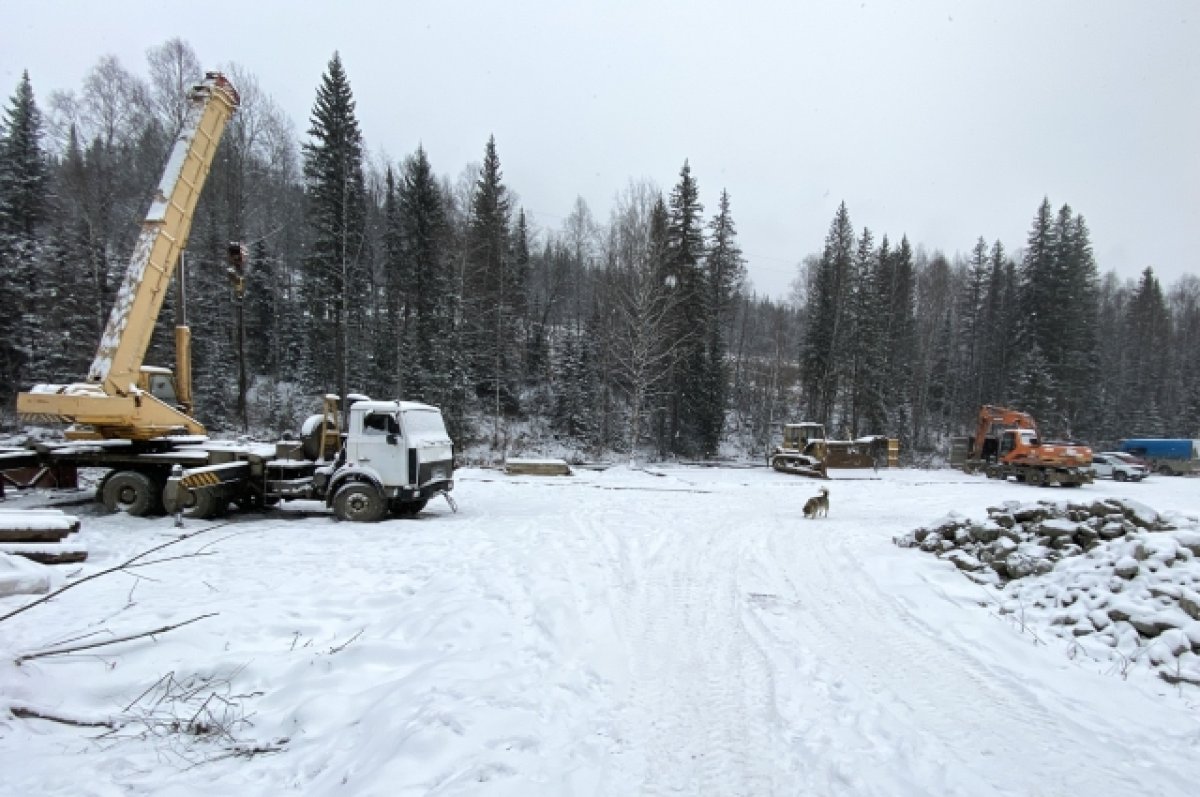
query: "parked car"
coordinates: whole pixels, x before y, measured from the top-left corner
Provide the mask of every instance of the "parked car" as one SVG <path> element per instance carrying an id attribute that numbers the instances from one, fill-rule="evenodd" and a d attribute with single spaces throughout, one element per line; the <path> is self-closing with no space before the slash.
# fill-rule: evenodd
<path id="1" fill-rule="evenodd" d="M 1141 481 L 1150 473 L 1144 465 L 1137 463 L 1135 458 L 1122 452 L 1102 452 L 1093 455 L 1092 466 L 1093 475 L 1097 478 L 1111 478 L 1117 481 Z"/>

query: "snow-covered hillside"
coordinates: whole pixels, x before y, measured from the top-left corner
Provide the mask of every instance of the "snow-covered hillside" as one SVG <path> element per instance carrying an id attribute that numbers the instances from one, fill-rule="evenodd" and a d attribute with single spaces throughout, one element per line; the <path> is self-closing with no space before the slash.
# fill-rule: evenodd
<path id="1" fill-rule="evenodd" d="M 367 525 L 337 523 L 308 504 L 216 524 L 188 519 L 185 534 L 213 527 L 155 555 L 180 558 L 98 578 L 0 624 L 0 793 L 15 795 L 148 794 L 575 795 L 1034 795 L 1193 794 L 1200 779 L 1200 688 L 1163 682 L 1147 661 L 1118 669 L 1047 630 L 999 611 L 997 588 L 969 580 L 950 561 L 894 545 L 892 540 L 957 512 L 980 521 L 1004 501 L 1125 497 L 1190 524 L 1200 513 L 1198 481 L 1157 477 L 1140 484 L 1099 483 L 1076 490 L 1039 489 L 944 471 L 840 471 L 824 484 L 756 468 L 617 468 L 554 478 L 514 477 L 487 470 L 458 471 L 457 514 L 439 500 L 414 519 Z M 82 517 L 88 563 L 54 568 L 56 584 L 111 566 L 180 534 L 169 520 L 105 516 L 87 504 L 70 509 Z M 20 656 L 169 626 L 205 617 L 150 638 L 14 663 Z M 831 489 L 829 518 L 803 520 L 800 506 L 822 484 Z M 99 725 L 84 727 L 28 717 L 32 712 Z M 34 598 L 0 597 L 0 616 Z"/>

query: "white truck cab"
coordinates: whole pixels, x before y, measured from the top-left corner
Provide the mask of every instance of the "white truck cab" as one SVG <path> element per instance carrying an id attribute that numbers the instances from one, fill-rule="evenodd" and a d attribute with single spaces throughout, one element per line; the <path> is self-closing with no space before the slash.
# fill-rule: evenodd
<path id="1" fill-rule="evenodd" d="M 339 518 L 347 520 L 377 520 L 387 509 L 396 514 L 416 514 L 432 496 L 447 495 L 453 488 L 453 445 L 438 408 L 417 402 L 397 401 L 358 401 L 350 407 L 343 451 L 330 478 L 326 499 Z"/>

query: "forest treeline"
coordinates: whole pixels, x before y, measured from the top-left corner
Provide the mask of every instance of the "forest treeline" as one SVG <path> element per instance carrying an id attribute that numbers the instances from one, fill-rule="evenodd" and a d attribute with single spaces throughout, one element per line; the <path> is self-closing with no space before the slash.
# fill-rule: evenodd
<path id="1" fill-rule="evenodd" d="M 1137 280 L 1099 272 L 1083 215 L 1045 199 L 1033 212 L 1026 245 L 1013 253 L 981 236 L 966 255 L 928 252 L 919 243 L 853 226 L 848 207 L 839 206 L 820 250 L 799 259 L 791 298 L 762 297 L 749 290 L 734 217 L 736 199 L 721 191 L 715 210 L 702 207 L 698 177 L 685 159 L 669 192 L 637 179 L 617 192 L 608 220 L 598 220 L 579 198 L 558 229 L 533 229 L 501 167 L 500 142 L 481 141 L 481 158 L 452 178 L 439 175 L 421 147 L 398 162 L 375 162 L 367 154 L 349 77 L 335 52 L 320 82 L 303 135 L 253 77 L 236 66 L 227 69 L 243 100 L 223 139 L 192 227 L 185 263 L 198 415 L 215 432 L 294 430 L 324 392 L 422 400 L 442 407 L 458 442 L 499 452 L 538 448 L 552 441 L 586 455 L 636 450 L 640 456 L 693 458 L 763 453 L 783 421 L 819 420 L 837 437 L 882 434 L 899 438 L 907 462 L 943 456 L 947 436 L 968 430 L 982 402 L 1019 407 L 1039 418 L 1044 436 L 1106 446 L 1125 436 L 1200 436 L 1200 279 L 1191 274 L 1164 288 L 1148 266 Z M 0 394 L 10 430 L 16 393 L 38 383 L 79 381 L 91 361 L 140 224 L 184 112 L 187 89 L 204 75 L 189 44 L 176 38 L 149 50 L 144 78 L 110 57 L 101 58 L 79 88 L 38 97 L 26 74 L 8 99 L 0 125 Z M 238 300 L 225 273 L 228 242 L 243 241 L 249 252 L 245 297 Z M 174 296 L 165 304 L 147 363 L 171 364 Z"/>

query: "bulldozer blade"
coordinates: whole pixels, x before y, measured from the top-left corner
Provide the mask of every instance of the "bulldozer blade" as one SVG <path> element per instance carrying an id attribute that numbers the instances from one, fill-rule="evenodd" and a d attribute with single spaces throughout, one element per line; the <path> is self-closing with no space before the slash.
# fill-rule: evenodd
<path id="1" fill-rule="evenodd" d="M 830 478 L 824 471 L 809 467 L 781 465 L 778 464 L 773 466 L 776 471 L 811 478 L 828 480 Z"/>

